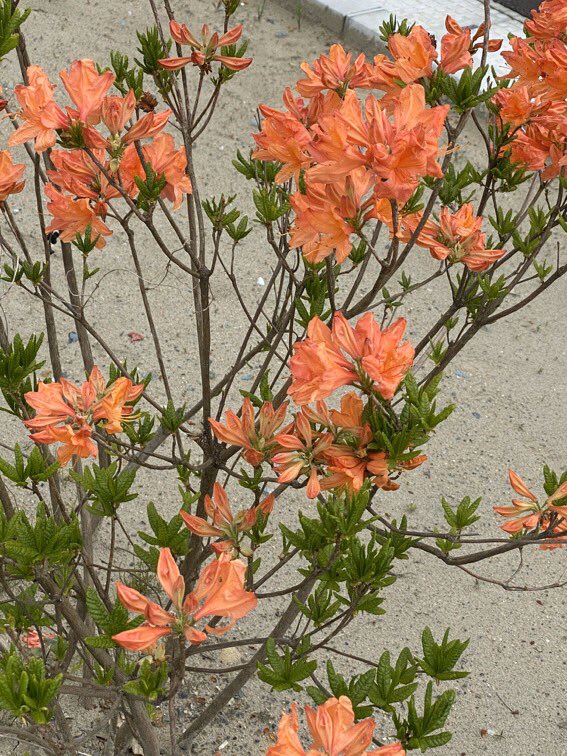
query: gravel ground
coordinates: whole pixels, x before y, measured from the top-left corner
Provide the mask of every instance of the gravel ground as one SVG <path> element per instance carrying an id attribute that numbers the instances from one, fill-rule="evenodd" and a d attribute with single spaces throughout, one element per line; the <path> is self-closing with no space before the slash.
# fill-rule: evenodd
<path id="1" fill-rule="evenodd" d="M 385 647 L 395 653 L 405 645 L 418 649 L 421 630 L 427 623 L 438 637 L 448 625 L 455 636 L 472 638 L 463 663 L 473 674 L 455 685 L 458 697 L 450 723 L 455 735 L 451 743 L 437 752 L 448 755 L 557 756 L 567 753 L 567 715 L 565 709 L 565 657 L 559 651 L 567 638 L 564 592 L 508 593 L 417 553 L 408 563 L 401 563 L 398 584 L 386 594 L 386 614 L 378 619 L 357 621 L 337 646 L 356 654 L 377 659 Z M 490 507 L 510 500 L 506 471 L 512 465 L 532 487 L 540 489 L 542 464 L 564 468 L 567 406 L 564 400 L 566 356 L 567 289 L 563 281 L 504 323 L 489 327 L 451 364 L 443 385 L 443 396 L 459 406 L 429 446 L 430 463 L 405 479 L 401 491 L 385 500 L 384 507 L 393 515 L 409 514 L 412 525 L 441 525 L 439 496 L 456 503 L 463 495 L 482 496 L 485 519 L 480 532 L 497 535 L 497 524 Z M 268 0 L 259 20 L 260 1 L 242 2 L 237 16 L 245 25 L 254 65 L 232 83 L 213 121 L 207 142 L 200 142 L 195 156 L 202 197 L 237 192 L 241 206 L 249 209 L 248 186 L 230 165 L 235 149 L 249 150 L 256 106 L 260 101 L 278 106 L 283 88 L 297 79 L 300 61 L 313 59 L 335 41 L 329 32 L 304 18 L 299 31 L 293 14 Z M 40 64 L 53 76 L 74 58 L 91 57 L 104 64 L 111 48 L 134 54 L 137 30 L 151 23 L 145 0 L 32 0 L 33 13 L 25 28 L 32 61 Z M 120 358 L 156 373 L 150 339 L 130 344 L 129 331 L 148 332 L 124 238 L 117 231 L 103 252 L 96 252 L 96 264 L 102 266 L 106 276 L 92 303 L 90 314 Z M 164 262 L 149 238 L 140 244 L 147 283 L 163 340 L 166 360 L 174 373 L 173 389 L 179 402 L 195 400 L 198 390 L 195 336 L 192 329 L 192 297 L 186 283 L 171 275 L 162 282 Z M 257 680 L 250 684 L 191 747 L 191 752 L 211 756 L 219 751 L 225 756 L 263 753 L 269 742 L 266 728 L 272 729 L 291 697 L 271 695 Z M 228 282 L 220 278 L 214 289 L 213 318 L 215 333 L 212 370 L 217 377 L 223 376 L 245 327 Z M 257 301 L 262 291 L 257 278 L 267 279 L 272 261 L 259 229 L 243 244 L 236 263 L 242 290 L 249 301 Z M 161 481 L 158 490 L 148 474 L 139 476 L 140 495 L 124 517 L 134 532 L 145 523 L 145 505 L 151 498 L 164 512 L 173 513 L 179 506 L 174 479 Z M 560 579 L 567 569 L 565 550 L 527 553 L 520 582 L 531 585 L 548 584 Z M 13 332 L 31 333 L 41 311 L 15 288 L 3 287 L 0 303 Z M 412 339 L 423 333 L 440 309 L 442 294 L 433 286 L 422 291 L 406 310 Z M 178 704 L 182 719 L 200 710 L 203 701 L 223 679 L 190 678 Z M 206 0 L 176 0 L 177 17 L 197 30 L 205 20 L 214 26 L 221 14 Z M 27 192 L 14 201 L 31 247 L 40 244 L 32 222 L 33 204 Z M 62 341 L 64 368 L 71 378 L 81 377 L 80 351 L 71 334 Z M 506 579 L 515 570 L 517 557 L 506 557 L 477 569 L 486 576 Z M 237 630 L 245 636 L 269 626 L 274 611 L 263 606 Z M 0 71 L 0 81 L 8 95 L 19 78 L 14 65 L 7 63 Z M 298 506 L 308 507 L 304 499 L 288 500 L 282 517 L 291 521 Z M 22 430 L 7 422 L 1 440 L 12 444 Z M 426 252 L 411 264 L 425 276 L 432 262 Z M 474 135 L 466 132 L 462 140 L 464 151 L 481 149 Z M 54 281 L 62 283 L 61 259 L 54 256 Z M 102 351 L 95 347 L 95 355 L 102 367 L 109 364 Z M 291 573 L 281 575 L 281 586 L 295 579 Z M 222 660 L 230 664 L 240 657 L 233 652 Z M 61 320 L 61 333 L 67 334 L 73 327 Z M 0 754 L 15 753 L 0 742 Z M 246 388 L 246 372 L 236 388 Z M 338 662 L 344 672 L 356 671 Z"/>

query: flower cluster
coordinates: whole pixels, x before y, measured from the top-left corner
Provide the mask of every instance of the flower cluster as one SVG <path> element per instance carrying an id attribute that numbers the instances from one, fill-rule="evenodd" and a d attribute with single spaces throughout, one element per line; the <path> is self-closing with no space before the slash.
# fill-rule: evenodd
<path id="1" fill-rule="evenodd" d="M 144 621 L 140 626 L 114 635 L 113 640 L 129 651 L 141 651 L 152 648 L 162 638 L 175 633 L 193 645 L 205 641 L 208 634 L 223 634 L 235 625 L 236 620 L 245 616 L 256 607 L 257 600 L 255 594 L 244 589 L 246 565 L 238 560 L 231 560 L 230 555 L 224 554 L 203 568 L 194 590 L 185 596 L 185 582 L 169 548 L 161 548 L 157 566 L 157 576 L 163 589 L 175 608 L 175 613 L 164 610 L 159 604 L 151 601 L 136 590 L 120 582 L 116 583 L 117 594 L 120 601 L 128 610 L 144 616 Z M 205 626 L 205 632 L 196 628 L 194 624 L 206 617 L 225 617 L 232 621 L 222 628 Z"/>
<path id="2" fill-rule="evenodd" d="M 288 88 L 284 95 L 285 111 L 265 106 L 259 107 L 264 118 L 261 132 L 254 136 L 258 148 L 254 154 L 255 159 L 281 162 L 277 180 L 283 182 L 293 178 L 297 189 L 289 199 L 295 215 L 289 246 L 301 249 L 306 260 L 315 265 L 334 253 L 338 263 L 342 263 L 352 252 L 354 235 L 364 239 L 363 230 L 369 220 L 389 216 L 394 233 L 398 231 L 400 212 L 426 177 L 441 178 L 443 174 L 438 159 L 444 152 L 440 144 L 449 105 L 427 106 L 424 81 L 435 75 L 434 63 L 447 74 L 472 66 L 474 53 L 481 48 L 484 29 L 480 27 L 474 37 L 448 16 L 446 35 L 442 38 L 440 59 L 431 37 L 421 26 L 413 26 L 407 34 L 394 33 L 388 39 L 389 57 L 380 53 L 370 64 L 362 54 L 354 60 L 337 44 L 311 65 L 301 65 L 306 77 L 297 82 L 298 98 Z M 481 253 L 484 267 L 497 258 L 496 250 L 484 255 L 484 238 L 480 231 L 481 218 L 475 219 L 468 246 Z M 483 269 L 474 254 L 469 255 L 460 248 L 443 255 L 450 262 L 462 262 L 475 270 Z M 376 89 L 384 93 L 381 99 L 370 93 L 362 103 L 357 94 L 358 89 Z M 492 41 L 489 49 L 498 49 L 500 42 Z"/>
<path id="3" fill-rule="evenodd" d="M 305 714 L 312 741 L 309 751 L 304 750 L 298 733 L 299 729 L 296 706 L 292 705 L 290 714 L 284 714 L 279 722 L 277 743 L 267 749 L 266 756 L 315 756 L 320 753 L 329 756 L 364 756 L 371 753 L 383 756 L 404 756 L 405 751 L 399 742 L 381 747 L 372 751 L 366 751 L 371 744 L 375 723 L 371 718 L 361 720 L 355 724 L 351 700 L 344 695 L 339 698 L 329 698 L 326 702 L 315 709 L 309 706 L 305 706 Z"/>
<path id="4" fill-rule="evenodd" d="M 171 135 L 163 133 L 172 111 L 149 112 L 135 120 L 138 109 L 135 94 L 131 89 L 125 96 L 108 94 L 116 77 L 109 70 L 100 74 L 92 60 L 75 60 L 68 70 L 61 71 L 60 78 L 73 105 L 62 109 L 55 100 L 55 87 L 40 67 L 31 65 L 27 71 L 28 84 L 16 86 L 15 93 L 21 109 L 17 115 L 22 122 L 7 141 L 12 146 L 33 140 L 36 152 L 49 151 L 53 169 L 48 171 L 50 182 L 45 187 L 48 209 L 53 218 L 46 231 L 60 233 L 61 241 L 70 242 L 88 230 L 97 247 L 105 246 L 104 238 L 112 233 L 105 222 L 110 201 L 121 198 L 134 202 L 140 191 L 139 183 L 146 181 L 149 168 L 166 182 L 160 194 L 178 208 L 184 195 L 192 191 L 184 147 L 177 148 Z M 66 149 L 53 149 L 57 142 Z M 151 140 L 140 148 L 140 140 Z M 20 190 L 12 187 L 11 192 Z"/>
<path id="5" fill-rule="evenodd" d="M 542 502 L 531 491 L 520 477 L 514 472 L 509 469 L 509 478 L 510 484 L 514 491 L 523 498 L 513 499 L 511 506 L 497 506 L 493 508 L 496 513 L 506 518 L 506 522 L 501 525 L 502 530 L 513 535 L 533 534 L 548 532 L 549 538 L 556 542 L 548 543 L 543 542 L 539 548 L 543 550 L 550 550 L 562 547 L 563 542 L 567 543 L 567 481 L 560 485 L 553 494 L 549 496 Z"/>
<path id="6" fill-rule="evenodd" d="M 399 485 L 389 476 L 393 473 L 415 468 L 427 458 L 423 455 L 410 455 L 407 460 L 392 462 L 385 451 L 375 449 L 373 432 L 367 417 L 369 408 L 377 402 L 390 401 L 413 363 L 414 351 L 410 343 L 402 341 L 406 323 L 402 318 L 382 331 L 371 313 L 362 316 L 353 329 L 341 312 L 336 312 L 331 329 L 316 316 L 310 321 L 306 338 L 296 343 L 290 365 L 292 380 L 288 393 L 299 408 L 291 422 L 278 432 L 285 419 L 287 405 L 282 404 L 276 412 L 270 402 L 265 402 L 259 412 L 257 425 L 250 399 L 245 399 L 240 418 L 232 412 L 227 412 L 225 424 L 210 419 L 213 431 L 219 440 L 243 448 L 245 460 L 257 467 L 267 461 L 277 474 L 279 483 L 288 483 L 302 476 L 307 476 L 307 497 L 316 498 L 322 490 L 344 490 L 350 493 L 358 492 L 367 480 L 385 490 L 395 490 Z M 346 384 L 358 389 L 341 397 L 339 410 L 329 408 L 324 400 Z M 194 532 L 198 532 L 198 524 L 187 524 Z M 205 533 L 201 524 L 201 535 L 213 535 L 212 530 Z M 243 512 L 241 522 L 247 520 Z M 366 405 L 360 394 L 366 396 Z M 251 512 L 248 518 L 256 520 Z"/>
<path id="7" fill-rule="evenodd" d="M 527 38 L 514 37 L 511 41 L 512 50 L 501 53 L 511 68 L 505 79 L 512 79 L 511 86 L 500 90 L 493 99 L 503 123 L 508 125 L 513 137 L 510 147 L 511 159 L 535 171 L 542 171 L 542 177 L 547 180 L 558 176 L 567 164 L 565 146 L 567 142 L 567 43 L 566 26 L 567 10 L 564 0 L 544 0 L 537 10 L 532 10 L 532 19 L 525 23 Z"/>
<path id="8" fill-rule="evenodd" d="M 25 394 L 26 403 L 35 411 L 35 416 L 24 423 L 31 431 L 31 438 L 34 442 L 47 444 L 62 443 L 58 450 L 58 458 L 61 465 L 66 465 L 73 456 L 84 458 L 97 457 L 97 447 L 92 438 L 94 428 L 97 424 L 110 434 L 122 432 L 122 425 L 131 415 L 133 411 L 131 404 L 139 398 L 144 389 L 144 384 L 134 385 L 131 380 L 121 376 L 107 387 L 99 369 L 94 366 L 89 377 L 79 388 L 63 377 L 57 382 L 49 383 L 39 382 L 36 391 L 30 391 Z"/>

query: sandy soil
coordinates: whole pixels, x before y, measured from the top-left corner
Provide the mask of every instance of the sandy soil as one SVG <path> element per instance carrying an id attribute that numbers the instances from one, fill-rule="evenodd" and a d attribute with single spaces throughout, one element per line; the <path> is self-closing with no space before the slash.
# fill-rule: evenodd
<path id="1" fill-rule="evenodd" d="M 567 715 L 565 709 L 565 601 L 563 592 L 508 593 L 418 554 L 400 566 L 399 581 L 386 595 L 386 614 L 377 620 L 355 622 L 341 643 L 350 652 L 377 659 L 385 647 L 395 652 L 407 644 L 418 650 L 420 630 L 428 623 L 438 637 L 448 625 L 457 637 L 472 637 L 464 662 L 473 674 L 456 686 L 458 697 L 450 723 L 455 739 L 438 753 L 447 755 L 556 756 L 567 753 Z M 406 480 L 400 492 L 384 501 L 384 509 L 397 516 L 409 512 L 412 525 L 441 525 L 439 499 L 442 494 L 454 503 L 466 494 L 483 496 L 484 522 L 480 532 L 497 534 L 497 524 L 490 507 L 510 500 L 505 471 L 510 464 L 538 489 L 544 461 L 559 470 L 565 465 L 567 410 L 565 399 L 567 292 L 564 281 L 502 325 L 487 328 L 451 366 L 444 382 L 443 396 L 459 407 L 429 446 L 430 463 Z M 238 191 L 240 206 L 250 209 L 247 185 L 230 165 L 236 148 L 249 149 L 255 108 L 260 101 L 277 106 L 284 86 L 296 80 L 300 61 L 311 60 L 335 41 L 329 32 L 304 19 L 299 32 L 293 15 L 268 0 L 261 20 L 257 20 L 260 0 L 242 3 L 238 18 L 244 22 L 255 64 L 233 83 L 216 115 L 207 145 L 201 142 L 195 154 L 203 197 Z M 31 0 L 36 11 L 26 25 L 30 56 L 53 75 L 76 57 L 91 57 L 104 64 L 111 48 L 134 54 L 137 30 L 151 23 L 145 0 Z M 97 259 L 107 275 L 92 304 L 91 314 L 120 358 L 157 373 L 149 339 L 131 345 L 128 331 L 148 332 L 139 298 L 123 238 L 118 231 Z M 164 262 L 149 239 L 141 245 L 147 281 L 156 283 L 151 293 L 170 366 L 175 369 L 174 389 L 179 402 L 195 400 L 198 390 L 191 297 L 185 283 L 171 276 L 161 283 Z M 260 682 L 252 682 L 192 747 L 190 752 L 210 756 L 220 749 L 223 756 L 263 753 L 268 744 L 265 728 L 273 728 L 290 695 L 274 696 Z M 234 298 L 226 281 L 218 280 L 212 312 L 217 332 L 212 371 L 222 377 L 245 324 L 235 313 Z M 258 276 L 266 279 L 273 261 L 259 230 L 243 245 L 237 264 L 244 295 L 255 301 L 259 296 Z M 140 498 L 131 504 L 126 517 L 133 532 L 145 524 L 145 503 L 152 498 L 165 513 L 179 508 L 174 479 L 157 487 L 143 474 L 139 477 Z M 554 582 L 567 572 L 566 551 L 526 553 L 521 581 L 534 586 Z M 30 333 L 41 311 L 17 290 L 3 287 L 0 303 L 9 320 L 11 332 Z M 406 311 L 414 340 L 439 311 L 439 293 L 432 286 L 415 299 Z M 221 17 L 206 0 L 176 0 L 177 16 L 194 27 Z M 203 686 L 198 678 L 188 680 L 178 714 L 187 719 L 202 707 Z M 68 375 L 78 379 L 82 372 L 78 344 L 62 339 L 62 355 Z M 31 244 L 40 248 L 29 214 L 33 206 L 25 195 L 15 201 Z M 482 574 L 502 578 L 511 576 L 518 558 L 502 558 L 490 567 L 480 566 Z M 244 636 L 272 620 L 264 605 L 240 631 Z M 19 79 L 14 66 L 7 64 L 0 71 L 0 81 L 8 93 Z M 1 440 L 13 443 L 22 430 L 6 424 Z M 426 253 L 413 263 L 424 274 L 431 263 Z M 283 504 L 285 520 L 293 517 L 298 501 Z M 478 147 L 473 134 L 464 135 L 464 146 Z M 55 257 L 55 279 L 61 284 L 61 261 Z M 205 681 L 205 696 L 223 680 Z M 96 358 L 105 367 L 109 360 L 95 347 Z M 61 320 L 61 332 L 66 335 L 74 326 Z M 293 573 L 282 576 L 281 585 L 294 580 Z M 245 370 L 237 388 L 248 385 Z"/>

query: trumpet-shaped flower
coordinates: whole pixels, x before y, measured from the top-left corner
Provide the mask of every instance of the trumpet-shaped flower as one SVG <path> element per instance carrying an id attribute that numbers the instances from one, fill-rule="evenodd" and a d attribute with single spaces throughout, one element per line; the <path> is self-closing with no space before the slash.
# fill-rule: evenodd
<path id="1" fill-rule="evenodd" d="M 0 202 L 4 202 L 10 195 L 19 193 L 24 189 L 25 181 L 21 179 L 25 171 L 25 164 L 14 164 L 10 153 L 6 150 L 0 150 Z"/>
<path id="2" fill-rule="evenodd" d="M 128 610 L 144 616 L 144 622 L 137 628 L 124 631 L 113 636 L 113 640 L 128 650 L 139 651 L 151 649 L 160 638 L 173 634 L 183 637 L 191 644 L 202 643 L 207 637 L 206 633 L 196 628 L 195 623 L 207 616 L 226 617 L 231 620 L 231 624 L 222 628 L 204 628 L 209 632 L 217 634 L 225 632 L 239 619 L 243 617 L 255 608 L 257 602 L 255 594 L 244 589 L 246 566 L 242 561 L 233 560 L 226 553 L 202 569 L 194 591 L 185 595 L 185 582 L 169 548 L 161 548 L 157 566 L 157 576 L 164 591 L 172 602 L 175 612 L 169 612 L 134 589 L 117 581 L 116 586 L 118 599 Z"/>
<path id="3" fill-rule="evenodd" d="M 215 483 L 212 497 L 206 495 L 204 502 L 205 510 L 211 522 L 181 510 L 179 513 L 188 529 L 193 533 L 201 537 L 218 537 L 222 539 L 211 546 L 218 553 L 226 551 L 234 552 L 240 533 L 245 532 L 254 527 L 260 515 L 267 515 L 273 510 L 274 496 L 270 495 L 260 504 L 241 510 L 233 515 L 226 492 L 220 484 Z"/>
<path id="4" fill-rule="evenodd" d="M 359 319 L 354 330 L 341 312 L 334 315 L 332 330 L 317 317 L 309 322 L 307 338 L 294 346 L 294 354 L 290 361 L 292 383 L 288 392 L 297 404 L 304 404 L 325 398 L 342 385 L 359 382 L 367 389 L 375 390 L 385 399 L 391 399 L 401 381 L 412 365 L 414 354 L 412 345 L 401 340 L 407 323 L 402 317 L 382 332 L 372 313 L 367 313 Z"/>
<path id="5" fill-rule="evenodd" d="M 514 471 L 509 470 L 509 481 L 512 488 L 521 498 L 512 500 L 512 506 L 497 506 L 493 508 L 496 513 L 506 518 L 506 522 L 500 526 L 504 531 L 513 535 L 525 532 L 539 533 L 550 529 L 549 537 L 554 543 L 542 542 L 540 549 L 548 550 L 561 547 L 563 541 L 567 542 L 567 525 L 567 481 L 558 486 L 555 492 L 549 496 L 542 502 L 537 497 Z"/>
<path id="6" fill-rule="evenodd" d="M 143 384 L 134 385 L 130 379 L 123 377 L 119 378 L 107 387 L 99 369 L 94 367 L 88 379 L 79 388 L 63 377 L 59 382 L 49 383 L 39 382 L 36 391 L 27 392 L 24 397 L 28 405 L 35 410 L 35 417 L 24 421 L 31 433 L 31 439 L 39 443 L 63 443 L 57 452 L 60 463 L 64 465 L 74 456 L 85 458 L 97 455 L 97 448 L 91 437 L 95 423 L 100 422 L 109 434 L 122 431 L 122 422 L 132 413 L 133 408 L 125 403 L 135 401 L 143 391 Z"/>
<path id="7" fill-rule="evenodd" d="M 287 483 L 304 474 L 308 476 L 306 491 L 308 498 L 316 498 L 322 489 L 319 479 L 326 452 L 331 446 L 333 442 L 333 435 L 329 433 L 314 433 L 307 414 L 301 410 L 296 416 L 292 427 L 281 433 L 275 439 L 279 449 L 272 457 L 272 462 L 274 469 L 279 475 L 278 482 Z"/>
<path id="8" fill-rule="evenodd" d="M 211 418 L 209 422 L 216 437 L 222 442 L 241 447 L 244 451 L 243 457 L 254 466 L 258 466 L 269 456 L 275 445 L 274 437 L 277 430 L 282 426 L 287 410 L 287 402 L 282 403 L 276 411 L 271 402 L 264 402 L 258 414 L 258 423 L 256 424 L 253 405 L 249 398 L 245 398 L 243 404 L 240 417 L 230 410 L 226 412 L 224 424 Z"/>
<path id="9" fill-rule="evenodd" d="M 94 125 L 100 122 L 102 105 L 106 95 L 115 80 L 115 75 L 109 71 L 99 73 L 94 62 L 88 59 L 81 59 L 73 62 L 68 70 L 60 71 L 60 78 L 70 98 L 76 107 L 77 111 L 69 110 L 70 114 L 77 117 L 83 124 Z"/>
<path id="10" fill-rule="evenodd" d="M 173 19 L 170 23 L 170 32 L 172 37 L 177 44 L 190 46 L 192 50 L 191 55 L 183 57 L 175 57 L 158 60 L 161 66 L 169 70 L 179 70 L 190 63 L 205 72 L 210 72 L 212 62 L 216 61 L 234 71 L 245 70 L 252 62 L 252 58 L 247 58 L 223 55 L 217 51 L 224 47 L 233 45 L 240 39 L 242 32 L 242 25 L 237 25 L 221 36 L 216 32 L 211 35 L 209 27 L 205 24 L 202 28 L 200 40 L 195 37 L 185 24 L 180 24 Z"/>
<path id="11" fill-rule="evenodd" d="M 297 91 L 304 97 L 311 98 L 326 89 L 336 91 L 341 97 L 349 87 L 353 89 L 369 86 L 368 68 L 365 62 L 365 54 L 360 54 L 353 63 L 352 58 L 352 53 L 347 53 L 340 44 L 333 44 L 330 49 L 328 55 L 322 55 L 310 65 L 303 62 L 300 67 L 307 77 L 297 82 Z"/>
<path id="12" fill-rule="evenodd" d="M 145 162 L 150 164 L 155 173 L 164 177 L 166 182 L 162 192 L 162 196 L 172 202 L 175 209 L 180 206 L 184 195 L 192 192 L 191 180 L 187 174 L 187 161 L 184 147 L 176 148 L 173 135 L 163 133 L 155 137 L 152 142 L 142 147 L 142 152 Z M 120 175 L 130 194 L 134 195 L 137 190 L 134 178 L 139 177 L 145 180 L 145 171 L 136 148 L 134 144 L 129 144 L 120 163 Z"/>
<path id="13" fill-rule="evenodd" d="M 453 214 L 448 207 L 443 207 L 440 212 L 439 222 L 427 220 L 417 239 L 417 243 L 430 251 L 433 258 L 440 260 L 449 259 L 452 263 L 461 262 L 472 271 L 479 272 L 483 271 L 505 254 L 505 249 L 486 249 L 486 236 L 482 231 L 482 217 L 475 215 L 472 204 L 466 202 Z M 409 236 L 413 233 L 421 217 L 417 214 L 406 220 Z"/>
<path id="14" fill-rule="evenodd" d="M 39 153 L 55 145 L 57 137 L 57 131 L 65 129 L 69 126 L 69 118 L 55 102 L 53 93 L 55 88 L 50 82 L 44 71 L 38 66 L 28 66 L 27 73 L 28 85 L 17 85 L 14 91 L 21 109 L 18 114 L 23 122 L 8 139 L 8 145 L 13 146 L 33 139 L 35 151 Z"/>
<path id="15" fill-rule="evenodd" d="M 44 191 L 48 198 L 47 209 L 53 217 L 51 222 L 46 229 L 47 233 L 58 231 L 63 242 L 72 242 L 78 234 L 83 234 L 90 227 L 92 239 L 96 239 L 97 248 L 103 248 L 106 244 L 104 237 L 113 233 L 97 214 L 96 210 L 92 207 L 88 199 L 75 199 L 58 191 L 53 184 L 46 184 Z"/>
<path id="16" fill-rule="evenodd" d="M 383 756 L 404 756 L 405 752 L 400 743 L 384 746 L 372 751 L 366 750 L 371 744 L 375 723 L 372 718 L 363 719 L 356 723 L 350 699 L 344 695 L 338 698 L 330 698 L 316 709 L 309 706 L 304 707 L 312 743 L 308 752 L 303 748 L 299 735 L 299 726 L 296 705 L 292 705 L 290 714 L 283 714 L 279 724 L 277 742 L 267 750 L 266 756 L 316 756 L 321 753 L 327 756 L 364 756 L 371 753 Z"/>

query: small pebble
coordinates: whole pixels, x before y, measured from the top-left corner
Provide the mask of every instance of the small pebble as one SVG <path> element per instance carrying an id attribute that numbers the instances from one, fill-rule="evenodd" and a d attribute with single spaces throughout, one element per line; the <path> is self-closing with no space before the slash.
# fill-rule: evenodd
<path id="1" fill-rule="evenodd" d="M 72 344 L 78 342 L 78 334 L 74 331 L 72 331 L 68 333 L 68 343 Z"/>

